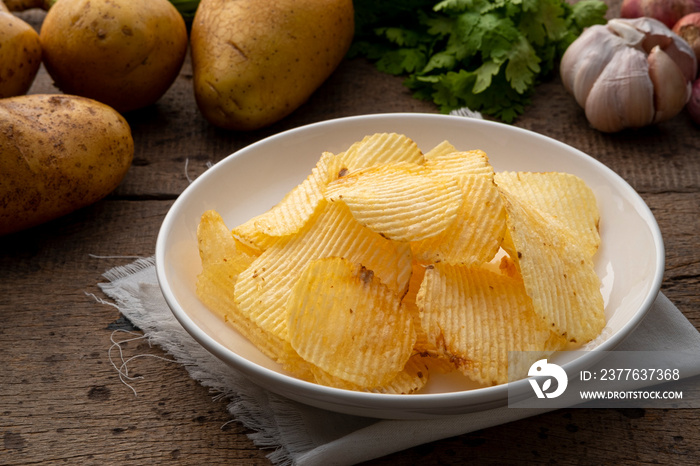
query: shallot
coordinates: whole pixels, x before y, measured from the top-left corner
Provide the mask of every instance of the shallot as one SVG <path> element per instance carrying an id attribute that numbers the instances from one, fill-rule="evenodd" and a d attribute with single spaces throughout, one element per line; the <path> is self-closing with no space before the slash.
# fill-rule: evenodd
<path id="1" fill-rule="evenodd" d="M 620 15 L 623 18 L 636 18 L 645 16 L 657 19 L 666 25 L 669 29 L 685 15 L 695 12 L 700 12 L 700 0 L 623 0 Z"/>
<path id="2" fill-rule="evenodd" d="M 687 41 L 693 50 L 698 60 L 700 60 L 700 12 L 696 12 L 684 16 L 673 26 L 672 31 Z"/>

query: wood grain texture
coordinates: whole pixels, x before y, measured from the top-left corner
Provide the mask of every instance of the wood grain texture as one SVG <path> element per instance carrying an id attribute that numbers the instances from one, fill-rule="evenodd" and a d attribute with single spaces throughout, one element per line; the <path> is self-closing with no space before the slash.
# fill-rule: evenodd
<path id="1" fill-rule="evenodd" d="M 104 298 L 97 286 L 106 270 L 153 254 L 159 226 L 173 201 L 191 180 L 234 151 L 271 134 L 313 122 L 345 116 L 385 112 L 438 112 L 431 103 L 414 100 L 400 78 L 381 74 L 364 60 L 346 60 L 312 98 L 290 117 L 266 129 L 247 133 L 222 131 L 208 125 L 197 110 L 191 90 L 192 73 L 188 60 L 173 87 L 155 106 L 127 115 L 136 143 L 135 161 L 122 185 L 105 200 L 34 229 L 0 239 L 0 464 L 226 464 L 267 465 L 267 452 L 255 448 L 241 425 L 230 421 L 225 404 L 189 377 L 185 369 L 171 362 L 148 357 L 133 361 L 131 375 L 144 377 L 130 382 L 137 394 L 121 382 L 107 355 L 113 338 L 126 338 L 129 327 L 114 307 L 98 303 L 95 298 Z M 539 86 L 532 104 L 514 125 L 555 138 L 584 151 L 617 172 L 641 194 L 657 218 L 666 246 L 666 269 L 662 290 L 698 329 L 700 325 L 700 132 L 686 113 L 655 127 L 606 135 L 589 128 L 582 111 L 554 77 Z M 369 462 L 374 465 L 423 464 L 696 464 L 700 458 L 700 412 L 696 410 L 610 410 L 568 409 L 420 446 Z M 160 349 L 141 340 L 124 344 L 125 355 L 147 354 L 168 358 Z M 57 92 L 43 67 L 30 93 Z M 21 15 L 38 28 L 43 14 L 33 10 Z M 613 1 L 611 15 L 619 10 L 619 1 Z"/>

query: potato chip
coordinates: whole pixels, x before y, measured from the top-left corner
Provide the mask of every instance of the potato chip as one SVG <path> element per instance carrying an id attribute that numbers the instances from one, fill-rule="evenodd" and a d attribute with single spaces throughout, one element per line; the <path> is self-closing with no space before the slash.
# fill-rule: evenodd
<path id="1" fill-rule="evenodd" d="M 233 230 L 234 234 L 262 250 L 269 246 L 278 237 L 282 237 L 296 233 L 303 227 L 316 209 L 323 195 L 326 185 L 332 180 L 337 178 L 339 172 L 343 165 L 341 157 L 325 151 L 307 178 L 283 197 L 280 202 L 268 211 L 249 220 Z"/>
<path id="2" fill-rule="evenodd" d="M 516 263 L 521 274 L 528 294 L 532 299 L 535 311 L 552 329 L 564 335 L 570 342 L 585 343 L 599 335 L 605 325 L 604 304 L 600 289 L 600 282 L 595 272 L 592 259 L 569 229 L 502 189 L 500 193 L 506 207 L 509 241 L 502 246 Z"/>
<path id="3" fill-rule="evenodd" d="M 424 167 L 434 174 L 451 177 L 467 175 L 482 175 L 487 177 L 493 179 L 494 175 L 494 171 L 485 152 L 478 150 L 472 150 L 470 151 L 455 151 L 434 156 L 425 162 Z"/>
<path id="4" fill-rule="evenodd" d="M 340 256 L 352 261 L 362 263 L 372 270 L 377 277 L 399 296 L 406 292 L 411 273 L 411 254 L 409 245 L 390 241 L 358 223 L 344 204 L 330 202 L 323 200 L 319 209 L 303 229 L 288 240 L 274 244 L 266 250 L 240 275 L 235 287 L 236 304 L 247 317 L 277 337 L 287 341 L 286 315 L 285 304 L 293 285 L 299 274 L 311 260 L 325 257 Z"/>
<path id="5" fill-rule="evenodd" d="M 202 303 L 218 315 L 257 347 L 264 354 L 274 360 L 278 360 L 280 355 L 284 354 L 284 341 L 266 332 L 256 324 L 239 311 L 235 303 L 234 292 L 235 275 L 231 273 L 229 264 L 221 263 L 208 266 L 197 276 L 196 291 Z"/>
<path id="6" fill-rule="evenodd" d="M 254 261 L 257 256 L 251 253 L 249 249 L 235 239 L 221 217 L 217 212 L 211 210 L 206 212 L 202 215 L 197 231 L 198 242 L 203 271 L 197 276 L 196 291 L 202 302 L 257 346 L 266 356 L 276 359 L 282 351 L 283 344 L 281 340 L 272 338 L 260 329 L 252 322 L 239 312 L 235 304 L 233 293 L 235 283 L 239 274 L 243 271 Z"/>
<path id="7" fill-rule="evenodd" d="M 377 133 L 368 136 L 350 146 L 341 156 L 348 171 L 353 171 L 360 168 L 365 168 L 388 163 L 403 162 L 422 164 L 425 158 L 415 142 L 403 134 L 391 133 Z"/>
<path id="8" fill-rule="evenodd" d="M 427 336 L 423 330 L 418 307 L 416 303 L 416 297 L 422 283 L 425 272 L 425 266 L 414 262 L 412 265 L 412 272 L 407 291 L 402 299 L 402 304 L 412 317 L 414 329 L 417 335 L 414 351 L 425 356 L 432 355 L 437 355 L 435 346 L 427 340 Z"/>
<path id="9" fill-rule="evenodd" d="M 457 148 L 448 141 L 444 140 L 423 155 L 426 162 L 442 155 L 451 154 L 449 153 L 457 152 Z"/>
<path id="10" fill-rule="evenodd" d="M 217 211 L 209 210 L 202 215 L 197 231 L 198 241 L 203 270 L 197 277 L 196 292 L 201 301 L 210 309 L 252 343 L 264 354 L 280 364 L 289 372 L 302 379 L 313 381 L 313 376 L 309 369 L 309 364 L 299 357 L 288 342 L 264 330 L 239 310 L 235 302 L 234 289 L 239 274 L 247 269 L 261 253 L 250 248 L 235 238 Z"/>
<path id="11" fill-rule="evenodd" d="M 348 174 L 329 184 L 325 192 L 326 199 L 335 202 L 340 201 L 346 204 L 358 222 L 390 239 L 398 241 L 418 241 L 438 234 L 456 219 L 458 209 L 462 203 L 462 191 L 456 179 L 434 176 L 424 170 L 422 166 L 410 163 L 395 163 L 357 170 Z"/>
<path id="12" fill-rule="evenodd" d="M 428 368 L 430 374 L 448 374 L 456 372 L 457 370 L 450 358 L 445 356 L 443 352 L 438 353 L 436 350 L 437 353 L 429 355 L 422 360 Z"/>
<path id="13" fill-rule="evenodd" d="M 197 230 L 198 245 L 200 257 L 203 266 L 213 263 L 227 262 L 241 260 L 240 268 L 245 269 L 248 261 L 248 256 L 257 256 L 260 252 L 247 246 L 234 238 L 231 231 L 225 224 L 220 214 L 213 210 L 207 210 L 202 215 Z"/>
<path id="14" fill-rule="evenodd" d="M 436 358 L 425 357 L 419 354 L 414 354 L 409 359 L 403 369 L 387 383 L 376 387 L 365 387 L 361 385 L 355 384 L 333 376 L 317 367 L 312 368 L 312 372 L 315 378 L 315 382 L 319 384 L 349 390 L 362 391 L 375 393 L 394 394 L 408 394 L 413 393 L 423 388 L 427 383 L 430 377 L 430 372 L 437 373 L 430 365 Z"/>
<path id="15" fill-rule="evenodd" d="M 403 370 L 412 352 L 415 336 L 410 315 L 400 304 L 400 300 L 396 293 L 383 284 L 373 271 L 341 257 L 328 257 L 309 262 L 296 281 L 287 300 L 289 342 L 301 357 L 333 376 L 364 387 L 376 387 L 387 383 Z"/>
<path id="16" fill-rule="evenodd" d="M 418 263 L 414 262 L 411 270 L 413 270 L 409 284 L 408 290 L 402 299 L 402 306 L 404 306 L 411 316 L 414 329 L 416 333 L 416 341 L 414 345 L 414 356 L 412 357 L 419 365 L 420 372 L 415 375 L 419 378 L 417 380 L 427 384 L 427 377 L 423 377 L 423 366 L 427 368 L 427 372 L 434 373 L 446 373 L 452 371 L 455 367 L 446 359 L 441 357 L 434 342 L 428 339 L 426 332 L 423 329 L 420 310 L 416 302 L 416 298 L 424 278 L 426 267 Z M 387 387 L 383 387 L 380 391 L 386 392 Z"/>
<path id="17" fill-rule="evenodd" d="M 293 189 L 276 205 L 266 212 L 251 219 L 234 229 L 234 234 L 243 241 L 261 250 L 265 249 L 278 238 L 296 233 L 308 220 L 318 205 L 326 185 L 351 170 L 389 162 L 402 162 L 423 163 L 423 155 L 415 143 L 404 135 L 393 133 L 377 133 L 354 144 L 344 153 L 337 155 L 325 151 L 309 176 L 300 184 Z"/>
<path id="18" fill-rule="evenodd" d="M 416 354 L 410 357 L 403 369 L 392 379 L 385 385 L 367 390 L 375 393 L 396 394 L 408 394 L 413 393 L 423 388 L 427 383 L 429 379 L 430 373 L 428 362 L 430 358 L 421 356 L 420 354 Z"/>
<path id="19" fill-rule="evenodd" d="M 311 381 L 315 380 L 308 362 L 299 357 L 288 342 L 268 332 L 251 320 L 239 310 L 235 303 L 233 277 L 230 264 L 224 262 L 208 266 L 197 276 L 196 291 L 203 304 L 220 317 L 265 355 L 282 366 L 284 370 L 301 379 Z"/>
<path id="20" fill-rule="evenodd" d="M 424 330 L 437 347 L 439 352 L 459 370 L 473 380 L 486 385 L 500 384 L 508 381 L 508 351 L 534 352 L 533 357 L 552 352 L 565 344 L 565 340 L 552 332 L 534 312 L 530 298 L 526 294 L 523 282 L 478 266 L 468 267 L 440 263 L 428 268 L 417 298 Z"/>
<path id="21" fill-rule="evenodd" d="M 445 230 L 434 236 L 420 241 L 411 242 L 411 247 L 415 260 L 425 265 L 444 261 L 453 264 L 475 264 L 490 261 L 500 248 L 505 232 L 505 213 L 499 193 L 492 181 L 488 177 L 477 175 L 466 175 L 459 178 L 463 201 L 456 214 L 456 221 L 452 222 Z"/>
<path id="22" fill-rule="evenodd" d="M 565 226 L 571 229 L 578 242 L 582 244 L 589 255 L 594 255 L 600 245 L 600 238 L 598 228 L 600 217 L 595 196 L 593 192 L 583 180 L 574 175 L 566 173 L 550 172 L 539 173 L 531 172 L 499 172 L 495 178 L 496 184 L 516 198 L 548 215 Z"/>

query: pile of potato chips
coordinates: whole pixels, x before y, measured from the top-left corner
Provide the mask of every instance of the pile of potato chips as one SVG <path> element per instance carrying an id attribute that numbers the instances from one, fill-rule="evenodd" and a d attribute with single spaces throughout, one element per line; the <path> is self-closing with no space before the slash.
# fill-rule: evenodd
<path id="1" fill-rule="evenodd" d="M 552 352 L 594 339 L 605 325 L 602 294 L 592 261 L 600 242 L 598 231 L 599 216 L 594 195 L 581 179 L 566 173 L 494 172 L 486 154 L 479 150 L 460 151 L 446 141 L 425 153 L 407 136 L 394 133 L 379 133 L 365 137 L 340 154 L 323 153 L 309 176 L 272 209 L 230 230 L 216 211 L 205 211 L 197 231 L 202 267 L 197 283 L 197 295 L 209 307 L 293 376 L 337 388 L 385 393 L 412 393 L 424 387 L 431 373 L 459 371 L 477 383 L 492 385 L 508 382 L 508 351 L 530 355 L 522 371 L 524 377 L 531 363 Z"/>

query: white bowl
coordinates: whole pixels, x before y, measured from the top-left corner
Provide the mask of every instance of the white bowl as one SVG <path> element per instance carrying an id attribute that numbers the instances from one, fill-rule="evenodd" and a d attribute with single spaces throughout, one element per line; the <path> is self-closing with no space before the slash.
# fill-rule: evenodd
<path id="1" fill-rule="evenodd" d="M 157 239 L 156 254 L 157 275 L 164 297 L 178 321 L 205 348 L 229 365 L 245 374 L 255 383 L 280 395 L 311 405 L 339 412 L 382 418 L 417 419 L 471 412 L 506 405 L 509 386 L 477 387 L 461 376 L 435 377 L 420 394 L 392 395 L 357 392 L 331 388 L 299 380 L 286 374 L 273 362 L 203 305 L 196 296 L 195 279 L 201 268 L 195 232 L 201 215 L 207 209 L 216 209 L 231 228 L 272 207 L 292 188 L 305 178 L 323 151 L 340 152 L 366 135 L 381 132 L 403 133 L 414 140 L 425 151 L 446 139 L 460 149 L 483 149 L 497 172 L 503 170 L 570 172 L 582 178 L 593 190 L 599 203 L 602 244 L 596 258 L 596 271 L 601 280 L 607 325 L 602 335 L 573 359 L 562 353 L 553 360 L 568 370 L 577 370 L 595 362 L 597 352 L 614 348 L 636 327 L 652 304 L 659 290 L 664 270 L 664 248 L 659 228 L 650 210 L 636 192 L 618 175 L 588 155 L 550 138 L 509 125 L 456 116 L 404 113 L 371 115 L 336 119 L 289 130 L 252 144 L 224 159 L 200 176 L 179 196 L 166 216 Z M 526 379 L 509 384 L 525 384 Z"/>

